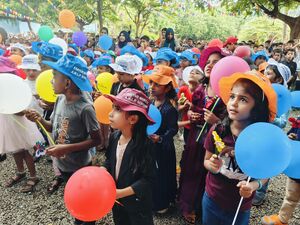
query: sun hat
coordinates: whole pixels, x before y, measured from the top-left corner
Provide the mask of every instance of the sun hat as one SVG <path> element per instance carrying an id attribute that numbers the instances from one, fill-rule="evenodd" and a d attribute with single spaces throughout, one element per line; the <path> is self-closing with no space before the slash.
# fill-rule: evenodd
<path id="1" fill-rule="evenodd" d="M 110 66 L 108 65 L 112 63 L 112 58 L 110 57 L 105 57 L 101 56 L 101 57 L 97 59 L 92 63 L 92 67 L 105 66 Z"/>
<path id="2" fill-rule="evenodd" d="M 33 54 L 31 54 L 24 56 L 22 59 L 22 64 L 18 66 L 18 68 L 25 69 L 30 69 L 34 70 L 41 71 L 41 68 L 38 62 L 39 62 L 38 56 Z"/>
<path id="3" fill-rule="evenodd" d="M 10 60 L 10 59 L 6 57 L 0 56 L 0 73 L 6 73 L 13 72 L 17 70 L 16 65 L 15 63 Z"/>
<path id="4" fill-rule="evenodd" d="M 23 45 L 19 43 L 17 43 L 13 44 L 10 48 L 11 49 L 15 48 L 21 50 L 24 54 L 25 56 L 26 54 L 26 49 L 24 45 L 23 47 Z"/>
<path id="5" fill-rule="evenodd" d="M 155 66 L 152 72 L 152 74 L 148 75 L 144 75 L 142 76 L 143 80 L 147 83 L 151 82 L 149 81 L 151 80 L 160 85 L 166 85 L 170 83 L 171 82 L 173 87 L 176 88 L 178 87 L 175 76 L 175 70 L 171 67 L 163 65 L 158 65 L 156 66 Z"/>
<path id="6" fill-rule="evenodd" d="M 262 50 L 257 52 L 253 54 L 252 54 L 251 58 L 252 62 L 255 62 L 257 58 L 261 56 L 265 58 L 266 62 L 267 60 L 268 62 L 269 58 L 267 54 L 264 50 Z"/>
<path id="7" fill-rule="evenodd" d="M 196 60 L 193 58 L 194 54 L 193 52 L 187 50 L 183 52 L 182 52 L 180 56 L 179 55 L 180 60 L 186 59 L 187 60 L 193 65 L 197 64 L 196 63 Z"/>
<path id="8" fill-rule="evenodd" d="M 143 64 L 142 60 L 137 56 L 135 55 L 121 55 L 123 56 L 118 56 L 115 63 L 109 65 L 114 71 L 119 72 L 125 73 L 133 75 L 138 74 L 141 72 Z"/>
<path id="9" fill-rule="evenodd" d="M 93 90 L 89 80 L 87 76 L 88 69 L 86 65 L 83 63 L 82 59 L 79 58 L 70 54 L 67 54 L 61 58 L 56 62 L 46 61 L 42 61 L 42 63 L 47 65 L 61 73 L 71 79 L 80 90 L 85 91 L 91 92 Z"/>
<path id="10" fill-rule="evenodd" d="M 151 100 L 141 91 L 134 89 L 130 88 L 126 88 L 120 92 L 117 96 L 110 95 L 106 95 L 106 94 L 103 96 L 109 99 L 115 104 L 119 106 L 122 110 L 127 112 L 130 111 L 138 111 L 144 114 L 145 116 L 151 124 L 155 123 L 154 121 L 148 114 L 149 107 L 151 103 Z"/>
<path id="11" fill-rule="evenodd" d="M 198 66 L 190 66 L 186 67 L 183 71 L 182 77 L 184 82 L 187 84 L 189 83 L 189 76 L 191 72 L 191 71 L 195 69 L 199 71 L 203 74 L 204 74 L 202 69 Z"/>
<path id="12" fill-rule="evenodd" d="M 268 62 L 264 62 L 260 64 L 258 68 L 258 71 L 262 73 L 267 67 L 269 64 Z"/>
<path id="13" fill-rule="evenodd" d="M 41 54 L 42 56 L 50 58 L 56 60 L 56 61 L 60 59 L 63 55 L 63 50 L 60 46 L 47 42 L 32 42 L 32 50 L 36 53 Z"/>
<path id="14" fill-rule="evenodd" d="M 276 116 L 277 110 L 277 97 L 276 93 L 272 87 L 270 82 L 268 78 L 259 72 L 249 71 L 250 72 L 242 73 L 235 73 L 228 77 L 223 77 L 219 82 L 220 96 L 224 103 L 227 104 L 229 100 L 231 94 L 231 90 L 236 81 L 240 80 L 241 79 L 246 79 L 251 81 L 260 87 L 266 97 L 267 97 L 268 101 L 268 107 L 270 111 L 269 120 L 269 121 L 273 121 Z"/>
<path id="15" fill-rule="evenodd" d="M 161 48 L 160 48 L 157 53 L 156 56 L 153 61 L 154 63 L 155 64 L 156 64 L 158 60 L 164 60 L 170 62 L 172 67 L 177 67 L 179 65 L 180 59 L 179 61 L 179 56 L 174 51 L 169 48 L 165 47 Z"/>
<path id="16" fill-rule="evenodd" d="M 222 55 L 220 56 L 225 56 L 229 55 L 227 54 L 223 51 L 222 50 L 222 49 L 216 46 L 212 46 L 214 47 L 208 47 L 205 49 L 203 51 L 200 58 L 199 65 L 200 66 L 202 70 L 204 70 L 206 63 L 210 55 L 214 53 L 218 53 Z"/>
<path id="17" fill-rule="evenodd" d="M 83 50 L 81 57 L 87 56 L 88 57 L 92 60 L 94 60 L 95 56 L 94 52 L 92 50 L 88 49 L 84 51 Z"/>

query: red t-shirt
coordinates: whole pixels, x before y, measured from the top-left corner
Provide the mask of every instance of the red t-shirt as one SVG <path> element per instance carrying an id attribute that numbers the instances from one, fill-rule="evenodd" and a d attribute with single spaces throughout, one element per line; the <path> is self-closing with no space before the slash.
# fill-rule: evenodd
<path id="1" fill-rule="evenodd" d="M 192 102 L 192 93 L 190 91 L 188 86 L 183 86 L 179 89 L 178 94 L 178 98 L 180 98 L 182 93 L 184 93 L 185 96 L 189 102 Z M 184 111 L 182 117 L 182 121 L 188 121 L 189 119 L 187 113 L 187 111 Z M 190 125 L 185 125 L 184 127 L 188 129 L 190 129 Z"/>
<path id="2" fill-rule="evenodd" d="M 219 206 L 225 210 L 231 211 L 235 211 L 237 208 L 241 197 L 239 193 L 239 189 L 237 186 L 238 183 L 243 180 L 247 180 L 247 175 L 244 174 L 238 166 L 236 161 L 234 157 L 230 157 L 221 156 L 222 160 L 224 160 L 224 163 L 219 174 L 214 174 L 208 172 L 206 179 L 206 191 L 209 197 L 213 199 Z M 211 128 L 206 137 L 204 145 L 205 149 L 210 152 L 216 154 L 217 152 L 215 146 L 215 142 L 212 133 L 215 129 L 222 139 L 226 146 L 234 147 L 236 138 L 231 133 L 229 128 L 222 125 L 218 125 Z M 254 192 L 251 197 L 243 200 L 241 207 L 241 211 L 246 211 L 250 209 L 252 205 L 252 200 L 254 196 L 255 192 Z"/>

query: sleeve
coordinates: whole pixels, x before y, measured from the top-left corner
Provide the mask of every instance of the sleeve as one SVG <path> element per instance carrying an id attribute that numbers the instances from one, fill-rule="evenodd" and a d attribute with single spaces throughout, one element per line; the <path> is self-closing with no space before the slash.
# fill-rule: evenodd
<path id="1" fill-rule="evenodd" d="M 169 141 L 171 141 L 176 134 L 177 134 L 178 130 L 178 114 L 177 110 L 173 107 L 170 107 L 165 114 L 164 118 L 162 118 L 166 121 L 166 125 L 167 129 L 165 133 L 161 135 L 160 134 L 161 140 L 162 142 Z"/>
<path id="2" fill-rule="evenodd" d="M 208 151 L 214 154 L 216 151 L 215 152 L 215 147 L 212 133 L 215 129 L 215 126 L 212 126 L 208 133 L 207 134 L 207 135 L 204 142 L 204 148 Z"/>
<path id="3" fill-rule="evenodd" d="M 113 143 L 114 141 L 115 133 L 111 133 L 109 138 L 108 147 L 105 153 L 105 160 L 102 166 L 106 168 L 109 173 L 111 173 L 112 168 L 111 163 L 111 155 Z"/>
<path id="4" fill-rule="evenodd" d="M 93 106 L 91 105 L 87 105 L 83 110 L 81 116 L 82 120 L 84 123 L 86 127 L 88 133 L 99 130 L 100 128 L 99 124 L 97 120 L 95 110 Z"/>
<path id="5" fill-rule="evenodd" d="M 51 124 L 53 124 L 54 118 L 57 108 L 58 102 L 61 100 L 62 96 L 58 96 L 54 105 L 54 107 L 52 112 L 50 116 L 50 120 Z"/>

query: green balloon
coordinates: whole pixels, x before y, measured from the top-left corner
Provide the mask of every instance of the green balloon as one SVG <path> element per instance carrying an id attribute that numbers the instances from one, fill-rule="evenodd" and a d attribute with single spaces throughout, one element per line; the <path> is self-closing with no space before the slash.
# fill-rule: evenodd
<path id="1" fill-rule="evenodd" d="M 44 25 L 40 27 L 38 31 L 38 35 L 40 39 L 44 41 L 48 41 L 52 39 L 54 36 L 52 29 L 48 26 L 46 25 Z"/>

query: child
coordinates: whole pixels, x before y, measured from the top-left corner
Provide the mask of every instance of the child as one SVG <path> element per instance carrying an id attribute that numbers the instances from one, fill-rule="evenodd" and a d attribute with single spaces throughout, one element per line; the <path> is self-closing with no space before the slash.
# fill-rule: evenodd
<path id="1" fill-rule="evenodd" d="M 256 190 L 261 188 L 267 180 L 252 180 L 250 183 L 246 184 L 247 175 L 243 173 L 238 166 L 234 156 L 234 149 L 236 140 L 241 131 L 254 122 L 264 122 L 273 121 L 276 114 L 276 94 L 271 85 L 261 76 L 252 72 L 246 74 L 236 73 L 228 77 L 220 79 L 220 96 L 227 105 L 228 119 L 212 127 L 209 132 L 206 138 L 205 143 L 206 154 L 204 164 L 205 168 L 209 171 L 206 180 L 206 191 L 202 200 L 203 214 L 202 225 L 221 224 L 227 225 L 232 224 L 232 222 L 241 197 L 244 197 L 237 219 L 236 224 L 245 225 L 249 223 L 251 203 Z M 218 134 L 225 146 L 218 156 L 217 143 L 217 139 L 213 136 Z"/>
<path id="2" fill-rule="evenodd" d="M 124 89 L 127 88 L 133 88 L 138 90 L 143 91 L 142 89 L 137 82 L 136 78 L 135 80 L 135 75 L 140 73 L 142 69 L 142 64 L 143 64 L 141 59 L 134 55 L 123 55 L 116 58 L 116 63 L 108 65 L 117 73 L 119 81 L 115 83 L 112 85 L 111 94 L 116 96 L 118 94 Z"/>
<path id="3" fill-rule="evenodd" d="M 195 54 L 188 50 L 182 52 L 180 56 L 179 55 L 180 61 L 180 68 L 177 69 L 175 74 L 178 80 L 178 84 L 180 88 L 183 84 L 184 86 L 184 80 L 183 82 L 182 75 L 183 71 L 186 67 L 191 66 L 196 64 L 196 60 L 193 57 L 194 55 Z"/>
<path id="4" fill-rule="evenodd" d="M 149 45 L 150 38 L 147 36 L 145 35 L 141 37 L 141 47 L 137 49 L 142 52 L 149 51 L 147 52 L 152 52 L 152 50 L 150 46 Z"/>
<path id="5" fill-rule="evenodd" d="M 21 189 L 21 192 L 25 193 L 34 191 L 37 184 L 38 184 L 39 180 L 36 176 L 36 171 L 32 155 L 28 151 L 35 146 L 37 142 L 43 142 L 43 138 L 41 134 L 35 124 L 26 119 L 23 112 L 12 115 L 0 114 L 0 122 L 1 126 L 0 133 L 0 140 L 1 138 L 0 147 L 1 161 L 7 158 L 6 157 L 5 153 L 12 153 L 17 167 L 17 171 L 16 175 L 12 177 L 6 182 L 5 187 L 11 187 L 20 182 L 26 178 L 26 174 L 24 166 L 24 160 L 26 164 L 29 171 L 30 175 L 26 182 Z M 15 76 L 16 69 L 15 65 L 7 58 L 1 56 L 0 63 L 0 73 L 12 73 L 11 76 Z"/>
<path id="6" fill-rule="evenodd" d="M 252 61 L 257 68 L 258 68 L 260 64 L 268 61 L 269 59 L 269 58 L 265 51 L 261 50 L 263 51 L 259 51 L 252 55 L 251 58 Z"/>
<path id="7" fill-rule="evenodd" d="M 271 54 L 273 59 L 279 63 L 281 61 L 282 55 L 282 49 L 274 49 L 272 50 L 272 54 Z"/>
<path id="8" fill-rule="evenodd" d="M 291 48 L 292 49 L 287 49 L 285 52 L 285 60 L 281 62 L 289 68 L 291 72 L 291 76 L 292 75 L 288 81 L 287 79 L 287 84 L 289 88 L 294 84 L 298 76 L 297 67 L 297 63 L 293 61 L 295 56 L 295 50 Z"/>
<path id="9" fill-rule="evenodd" d="M 150 136 L 151 140 L 154 142 L 156 165 L 157 168 L 156 173 L 156 179 L 153 191 L 154 211 L 161 213 L 166 213 L 171 203 L 175 203 L 176 191 L 177 187 L 176 180 L 176 159 L 174 142 L 173 138 L 176 134 L 178 130 L 178 115 L 177 111 L 173 106 L 170 101 L 176 98 L 175 88 L 177 88 L 177 84 L 175 80 L 174 71 L 171 67 L 160 65 L 155 67 L 152 74 L 147 76 L 150 81 L 150 93 L 154 100 L 153 103 L 160 111 L 162 116 L 162 122 L 158 131 L 154 134 Z"/>
<path id="10" fill-rule="evenodd" d="M 130 32 L 125 31 L 121 31 L 118 37 L 118 42 L 116 46 L 115 51 L 116 55 L 118 55 L 119 57 L 121 49 L 126 46 L 129 45 L 133 46 L 132 41 L 131 43 Z"/>
<path id="11" fill-rule="evenodd" d="M 100 137 L 99 126 L 92 103 L 83 95 L 83 91 L 93 91 L 87 76 L 88 69 L 80 59 L 72 55 L 67 54 L 55 63 L 47 61 L 42 62 L 54 69 L 53 87 L 56 94 L 60 94 L 55 104 L 50 123 L 43 119 L 40 114 L 32 110 L 28 111 L 27 116 L 32 121 L 39 121 L 48 131 L 52 133 L 55 144 L 46 149 L 46 154 L 55 157 L 54 161 L 60 171 L 63 178 L 66 182 L 71 177 L 73 173 L 83 167 L 91 165 L 91 155 L 89 149 L 99 144 L 100 142 Z M 74 224 L 88 224 L 76 219 Z"/>
<path id="12" fill-rule="evenodd" d="M 148 65 L 143 67 L 143 71 L 145 71 L 146 72 L 154 69 L 154 66 L 153 61 L 156 55 L 156 53 L 147 51 L 144 52 L 146 56 L 148 59 Z"/>
<path id="13" fill-rule="evenodd" d="M 267 225 L 287 225 L 289 221 L 292 217 L 292 215 L 295 209 L 300 201 L 300 179 L 296 179 L 288 178 L 287 180 L 285 197 L 278 215 L 264 216 L 262 219 L 262 224 Z M 291 139 L 300 141 L 300 130 L 297 124 L 296 128 L 292 128 L 288 133 L 288 137 Z M 299 119 L 298 117 L 296 123 L 299 122 L 300 117 Z"/>
<path id="14" fill-rule="evenodd" d="M 90 67 L 94 60 L 95 56 L 94 52 L 92 50 L 86 49 L 88 50 L 85 50 L 82 54 L 83 59 L 86 61 L 88 67 Z"/>
<path id="15" fill-rule="evenodd" d="M 164 65 L 169 66 L 175 68 L 177 68 L 179 64 L 179 58 L 177 54 L 169 48 L 161 48 L 157 53 L 157 54 L 154 60 L 154 64 L 159 65 Z"/>
<path id="16" fill-rule="evenodd" d="M 98 75 L 102 73 L 107 72 L 113 74 L 114 74 L 114 70 L 108 65 L 112 63 L 112 58 L 109 56 L 101 56 L 92 63 L 92 67 L 96 68 L 97 69 L 96 74 Z"/>
<path id="17" fill-rule="evenodd" d="M 150 103 L 149 99 L 143 92 L 133 89 L 127 88 L 120 92 L 117 96 L 104 95 L 114 103 L 113 110 L 110 114 L 110 124 L 113 129 L 118 129 L 110 136 L 109 146 L 106 152 L 106 160 L 104 166 L 116 181 L 117 189 L 117 199 L 120 203 L 116 203 L 113 208 L 113 213 L 114 223 L 117 225 L 153 225 L 152 210 L 152 187 L 155 177 L 155 166 L 153 157 L 152 142 L 147 138 L 146 129 L 148 124 L 154 122 L 147 114 Z"/>

